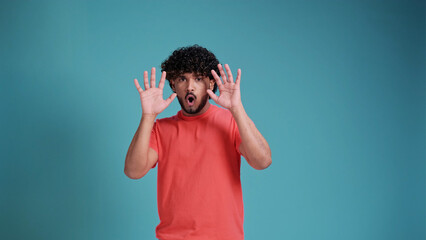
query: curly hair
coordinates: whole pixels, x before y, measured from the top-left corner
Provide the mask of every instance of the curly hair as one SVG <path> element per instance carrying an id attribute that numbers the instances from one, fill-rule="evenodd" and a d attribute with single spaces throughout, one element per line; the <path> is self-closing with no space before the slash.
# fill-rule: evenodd
<path id="1" fill-rule="evenodd" d="M 219 70 L 217 66 L 219 63 L 218 59 L 216 58 L 214 54 L 205 48 L 196 44 L 191 46 L 183 47 L 176 49 L 166 60 L 162 62 L 161 67 L 161 71 L 166 71 L 166 78 L 169 82 L 170 87 L 172 87 L 170 80 L 175 79 L 182 74 L 187 73 L 194 73 L 199 74 L 205 77 L 209 77 L 209 79 L 214 80 L 213 76 L 211 73 L 212 69 L 219 73 Z M 215 93 L 217 89 L 217 85 L 215 81 L 213 91 Z"/>

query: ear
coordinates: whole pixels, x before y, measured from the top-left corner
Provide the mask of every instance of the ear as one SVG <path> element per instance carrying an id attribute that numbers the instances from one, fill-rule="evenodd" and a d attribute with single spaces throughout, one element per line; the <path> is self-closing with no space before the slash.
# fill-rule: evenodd
<path id="1" fill-rule="evenodd" d="M 214 78 L 212 81 L 210 78 L 209 85 L 209 89 L 213 91 L 215 82 Z"/>
<path id="2" fill-rule="evenodd" d="M 176 93 L 175 86 L 175 82 L 173 78 L 171 81 L 170 79 L 171 87 L 173 92 Z"/>

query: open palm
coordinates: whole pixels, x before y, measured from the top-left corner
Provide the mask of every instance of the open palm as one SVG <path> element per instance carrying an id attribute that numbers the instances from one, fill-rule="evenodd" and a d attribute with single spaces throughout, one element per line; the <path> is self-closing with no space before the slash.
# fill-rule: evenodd
<path id="1" fill-rule="evenodd" d="M 134 79 L 135 86 L 140 94 L 141 103 L 142 107 L 142 115 L 157 115 L 162 112 L 166 108 L 167 108 L 172 101 L 173 101 L 177 94 L 173 93 L 168 99 L 164 100 L 163 97 L 163 90 L 165 81 L 166 73 L 167 72 L 163 71 L 159 84 L 158 88 L 155 87 L 155 68 L 152 68 L 151 73 L 151 84 L 149 84 L 148 79 L 148 72 L 144 70 L 144 81 L 145 91 L 141 88 L 137 80 L 138 79 Z"/>
<path id="2" fill-rule="evenodd" d="M 219 63 L 218 66 L 223 82 L 223 84 L 220 78 L 214 70 L 211 70 L 212 74 L 215 79 L 219 89 L 220 95 L 218 96 L 214 94 L 212 90 L 207 90 L 207 92 L 212 99 L 218 104 L 223 107 L 229 109 L 242 105 L 241 101 L 240 84 L 241 75 L 241 71 L 242 70 L 238 69 L 236 81 L 234 83 L 232 73 L 230 69 L 228 64 L 225 64 L 225 68 L 228 76 L 226 76 L 222 66 Z"/>

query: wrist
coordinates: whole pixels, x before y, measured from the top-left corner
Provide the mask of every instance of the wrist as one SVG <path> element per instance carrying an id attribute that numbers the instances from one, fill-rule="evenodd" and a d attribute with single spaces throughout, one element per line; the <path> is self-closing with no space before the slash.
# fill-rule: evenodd
<path id="1" fill-rule="evenodd" d="M 230 108 L 229 109 L 230 111 L 233 115 L 238 114 L 244 112 L 244 108 L 242 104 L 242 103 L 238 104 L 237 105 Z"/>
<path id="2" fill-rule="evenodd" d="M 141 119 L 144 120 L 155 120 L 155 118 L 156 118 L 158 114 L 144 113 L 142 113 L 142 115 Z"/>

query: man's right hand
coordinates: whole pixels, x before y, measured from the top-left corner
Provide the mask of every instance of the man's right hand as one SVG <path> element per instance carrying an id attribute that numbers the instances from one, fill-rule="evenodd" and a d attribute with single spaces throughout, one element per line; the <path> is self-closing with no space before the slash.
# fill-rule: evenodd
<path id="1" fill-rule="evenodd" d="M 173 101 L 177 94 L 175 93 L 171 94 L 169 98 L 165 100 L 163 98 L 163 91 L 166 75 L 165 71 L 162 72 L 162 75 L 157 89 L 155 86 L 155 70 L 154 66 L 151 70 L 151 80 L 149 85 L 148 78 L 148 72 L 144 70 L 144 82 L 145 90 L 142 89 L 139 84 L 137 79 L 134 79 L 135 86 L 140 94 L 141 103 L 142 107 L 142 116 L 152 116 L 156 117 L 160 113 L 169 106 L 169 104 Z"/>

